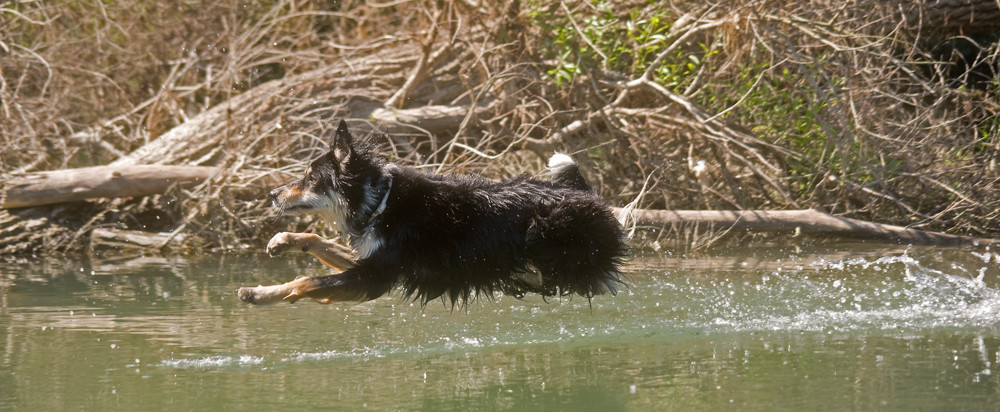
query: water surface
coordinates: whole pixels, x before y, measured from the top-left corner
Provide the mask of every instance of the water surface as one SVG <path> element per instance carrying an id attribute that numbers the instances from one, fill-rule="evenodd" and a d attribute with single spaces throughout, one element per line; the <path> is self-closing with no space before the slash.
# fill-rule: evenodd
<path id="1" fill-rule="evenodd" d="M 555 299 L 497 297 L 454 309 L 437 301 L 423 307 L 390 297 L 361 304 L 318 305 L 309 301 L 262 307 L 247 306 L 234 296 L 238 286 L 284 282 L 298 275 L 325 275 L 327 269 L 307 259 L 273 259 L 258 255 L 242 256 L 82 260 L 30 259 L 0 263 L 0 410 L 246 410 L 250 409 L 341 410 L 931 410 L 991 410 L 1000 404 L 1000 281 L 1000 254 L 987 250 L 960 250 L 840 244 L 817 248 L 752 248 L 686 256 L 666 252 L 636 259 L 629 265 L 630 288 L 614 297 Z"/>

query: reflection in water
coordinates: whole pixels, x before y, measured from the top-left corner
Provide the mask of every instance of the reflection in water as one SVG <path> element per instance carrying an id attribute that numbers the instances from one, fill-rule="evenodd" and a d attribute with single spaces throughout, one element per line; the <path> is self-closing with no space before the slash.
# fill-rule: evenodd
<path id="1" fill-rule="evenodd" d="M 1000 256 L 987 250 L 881 249 L 841 245 L 837 250 L 765 249 L 730 250 L 715 255 L 646 257 L 632 262 L 631 288 L 615 297 L 584 299 L 495 298 L 454 309 L 435 302 L 425 307 L 387 298 L 361 304 L 247 306 L 234 297 L 237 286 L 283 282 L 295 276 L 326 274 L 324 267 L 309 260 L 270 259 L 258 256 L 64 261 L 55 259 L 1 263 L 0 273 L 0 409 L 231 409 L 281 407 L 459 410 L 500 409 L 662 410 L 667 409 L 927 409 L 938 408 L 977 409 L 1000 401 L 996 364 L 1000 359 L 1000 297 L 997 290 Z"/>

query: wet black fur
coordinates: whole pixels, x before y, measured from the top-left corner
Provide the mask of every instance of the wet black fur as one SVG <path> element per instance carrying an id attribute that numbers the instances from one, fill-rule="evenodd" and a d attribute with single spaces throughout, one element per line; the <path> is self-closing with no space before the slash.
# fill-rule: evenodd
<path id="1" fill-rule="evenodd" d="M 622 229 L 606 204 L 589 187 L 575 164 L 563 167 L 548 180 L 521 177 L 499 182 L 476 176 L 435 175 L 390 164 L 379 158 L 367 142 L 354 142 L 344 122 L 340 122 L 331 151 L 312 162 L 309 174 L 299 181 L 274 190 L 271 196 L 294 185 L 335 196 L 342 196 L 346 204 L 345 222 L 336 222 L 351 239 L 355 248 L 363 251 L 365 234 L 381 239 L 381 246 L 360 257 L 355 266 L 341 274 L 323 277 L 323 288 L 336 288 L 335 300 L 371 300 L 399 286 L 405 298 L 423 302 L 442 297 L 454 303 L 499 292 L 519 297 L 532 292 L 547 296 L 578 294 L 589 298 L 598 294 L 615 293 L 623 280 L 619 269 L 627 250 Z M 379 215 L 375 212 L 388 189 L 385 208 Z"/>

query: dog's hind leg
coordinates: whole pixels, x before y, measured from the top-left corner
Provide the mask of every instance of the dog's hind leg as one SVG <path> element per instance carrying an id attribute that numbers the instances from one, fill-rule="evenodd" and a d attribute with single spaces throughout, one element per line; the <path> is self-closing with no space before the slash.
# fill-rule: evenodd
<path id="1" fill-rule="evenodd" d="M 280 232 L 271 238 L 266 248 L 267 253 L 271 256 L 276 256 L 290 250 L 300 250 L 313 256 L 326 265 L 342 272 L 354 266 L 355 263 L 350 249 L 311 233 Z"/>
<path id="2" fill-rule="evenodd" d="M 547 294 L 564 293 L 574 293 L 587 297 L 607 293 L 614 294 L 624 282 L 619 268 L 627 251 L 621 227 L 608 208 L 601 203 L 584 198 L 566 200 L 539 210 L 527 232 L 526 241 L 527 257 L 542 274 L 544 288 L 539 293 Z"/>

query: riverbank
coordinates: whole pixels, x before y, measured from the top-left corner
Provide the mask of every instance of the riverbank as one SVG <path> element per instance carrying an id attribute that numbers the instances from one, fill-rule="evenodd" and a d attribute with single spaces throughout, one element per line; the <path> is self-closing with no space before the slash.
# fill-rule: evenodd
<path id="1" fill-rule="evenodd" d="M 480 173 L 496 178 L 540 173 L 553 150 L 572 153 L 611 205 L 673 210 L 787 210 L 820 208 L 836 216 L 981 238 L 1000 238 L 996 215 L 1000 207 L 1000 118 L 997 35 L 988 12 L 942 24 L 913 20 L 912 15 L 942 16 L 934 5 L 895 7 L 893 2 L 862 2 L 849 5 L 813 3 L 795 7 L 736 1 L 715 8 L 698 3 L 510 3 L 502 6 L 408 1 L 385 6 L 348 2 L 300 4 L 281 0 L 244 5 L 180 6 L 125 3 L 85 5 L 21 2 L 3 6 L 7 29 L 0 39 L 0 110 L 3 182 L 35 172 L 94 166 L 208 166 L 220 171 L 194 186 L 171 186 L 156 194 L 88 200 L 0 212 L 0 251 L 18 254 L 87 251 L 95 228 L 168 234 L 178 250 L 241 250 L 258 247 L 279 230 L 310 231 L 334 236 L 336 231 L 311 218 L 276 217 L 268 208 L 266 190 L 297 177 L 324 148 L 334 119 L 345 118 L 357 132 L 389 132 L 373 138 L 393 161 L 445 173 Z"/>

